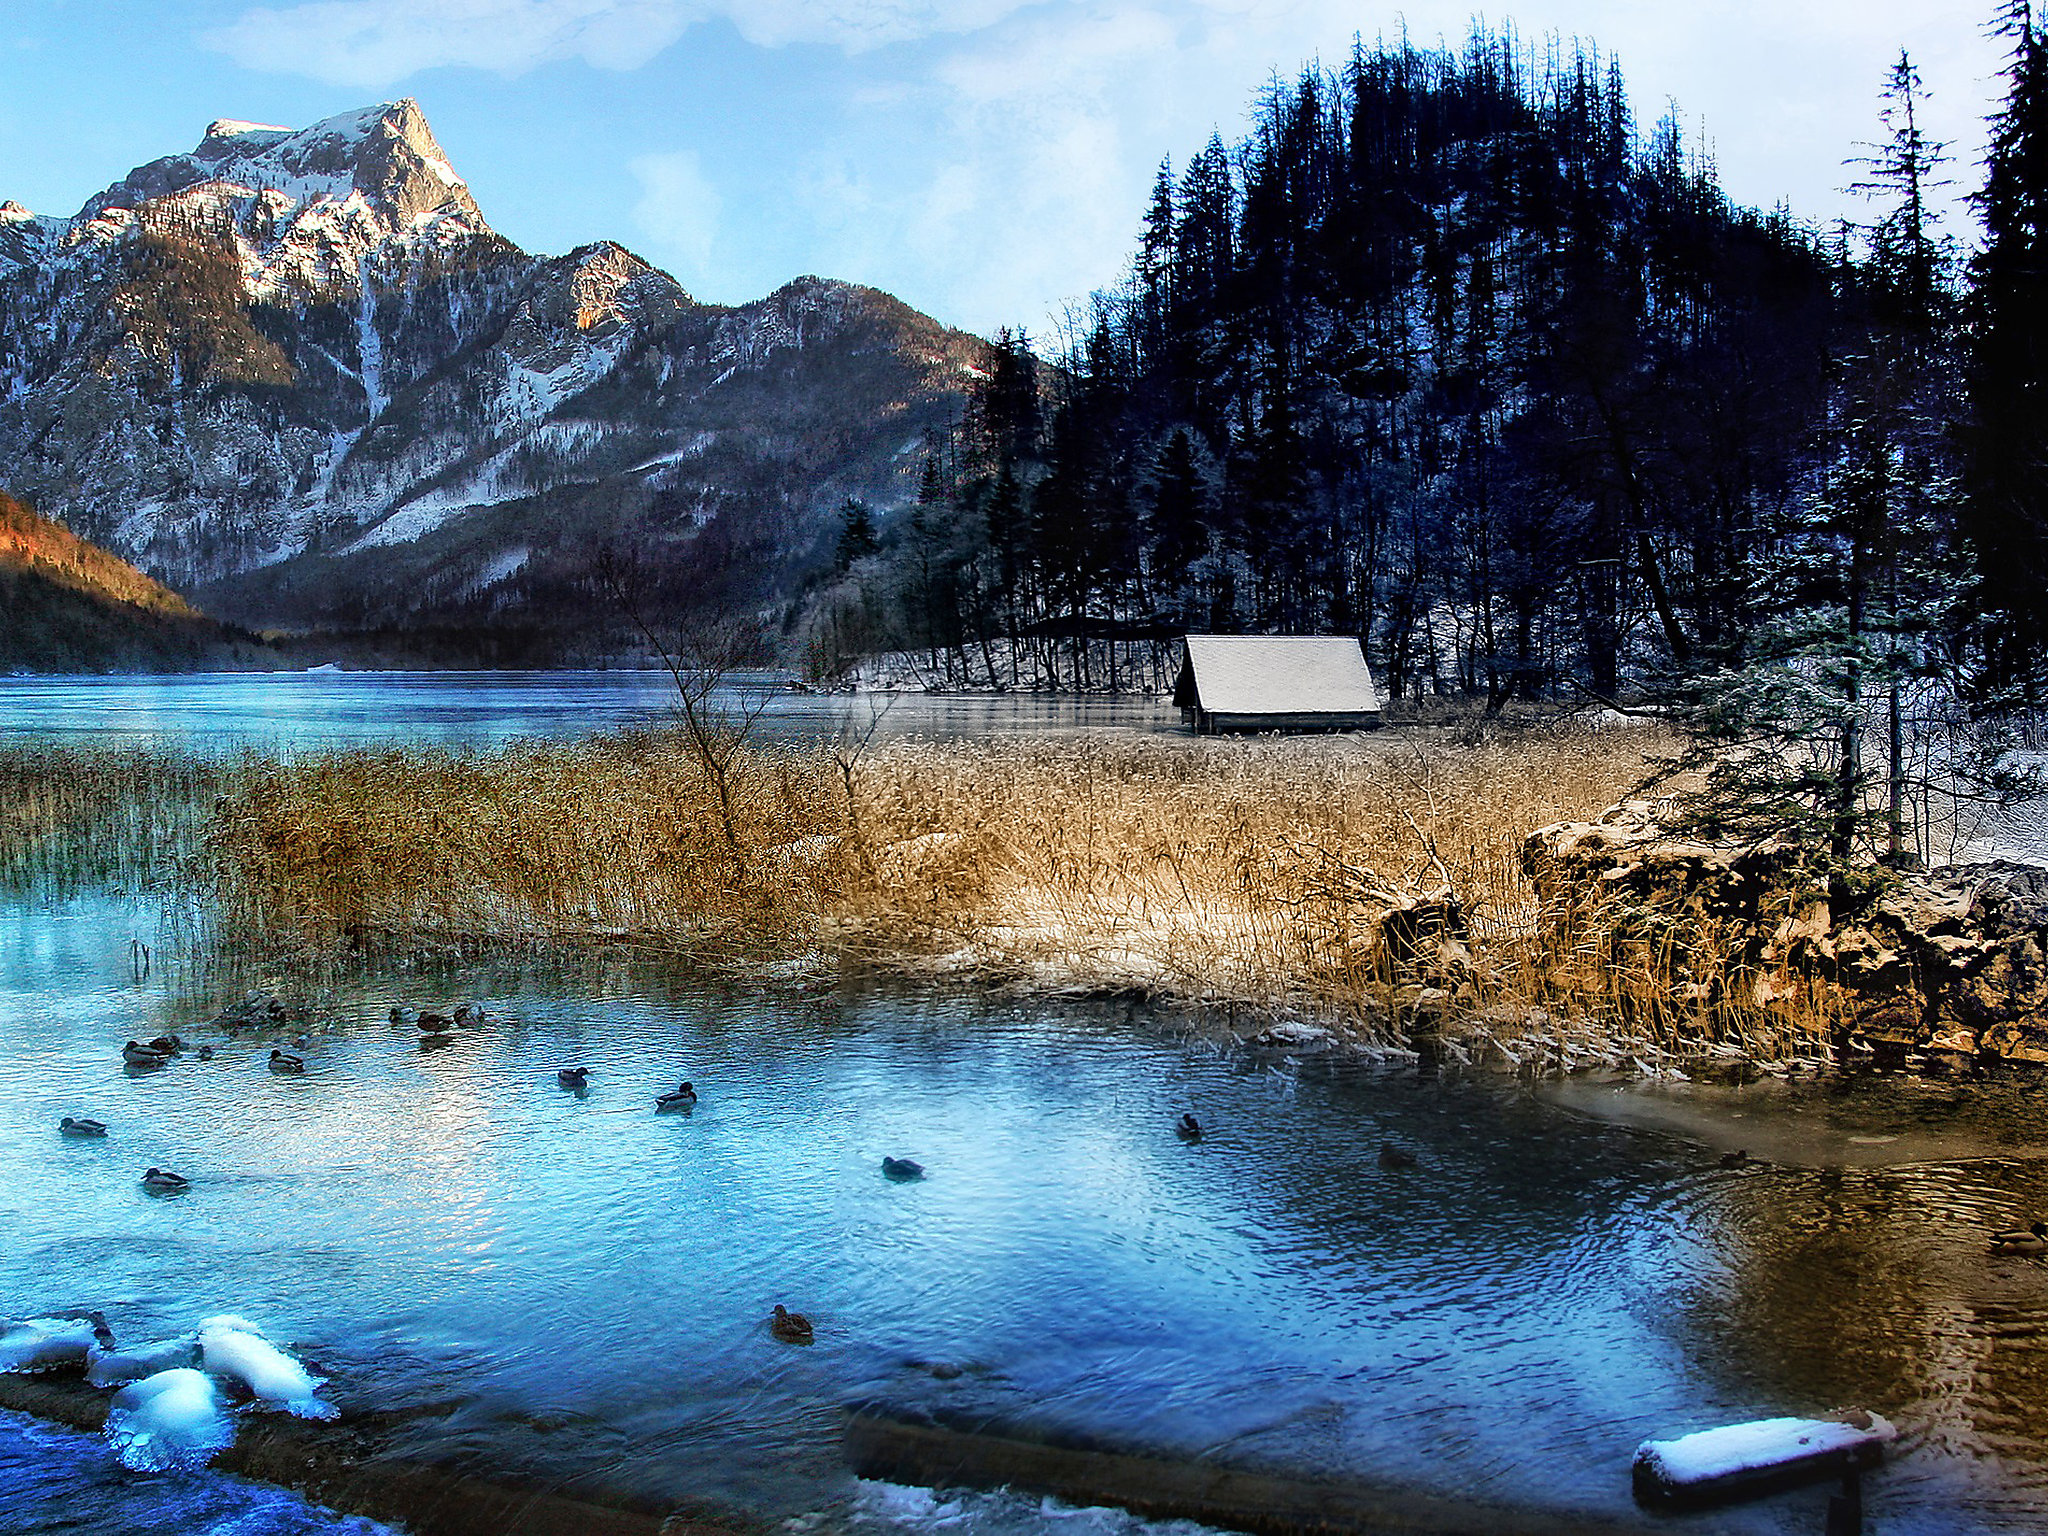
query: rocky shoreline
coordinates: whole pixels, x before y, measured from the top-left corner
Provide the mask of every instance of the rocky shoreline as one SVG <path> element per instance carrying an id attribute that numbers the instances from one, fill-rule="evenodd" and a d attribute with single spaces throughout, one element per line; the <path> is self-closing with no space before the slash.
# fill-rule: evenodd
<path id="1" fill-rule="evenodd" d="M 1718 842 L 1671 833 L 1660 825 L 1656 803 L 1628 800 L 1593 822 L 1556 824 L 1536 831 L 1524 843 L 1524 866 L 1544 907 L 1547 943 L 1557 951 L 1592 940 L 1602 946 L 1601 962 L 1618 972 L 1664 975 L 1674 1004 L 1783 1020 L 1791 1027 L 1824 1029 L 1824 1043 L 1839 1061 L 1862 1059 L 1941 1072 L 2005 1063 L 2048 1064 L 2048 869 L 2002 861 L 1921 871 L 1871 869 L 1852 882 L 1821 879 L 1794 848 L 1780 842 Z"/>
<path id="2" fill-rule="evenodd" d="M 406 1427 L 452 1410 L 445 1404 L 392 1412 L 350 1411 L 338 1422 L 309 1421 L 280 1415 L 243 1415 L 233 1445 L 213 1459 L 214 1469 L 293 1490 L 318 1505 L 402 1527 L 411 1536 L 758 1536 L 742 1524 L 647 1507 L 581 1490 L 572 1493 L 507 1476 L 480 1477 L 461 1469 L 407 1458 L 397 1447 Z M 0 1407 L 89 1433 L 98 1433 L 105 1423 L 111 1395 L 75 1376 L 0 1374 Z"/>

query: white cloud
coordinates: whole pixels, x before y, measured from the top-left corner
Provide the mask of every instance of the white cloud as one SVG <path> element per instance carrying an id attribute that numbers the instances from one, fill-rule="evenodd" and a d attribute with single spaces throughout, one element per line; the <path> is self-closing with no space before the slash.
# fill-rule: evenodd
<path id="1" fill-rule="evenodd" d="M 652 155 L 634 163 L 641 191 L 633 212 L 652 250 L 689 280 L 745 298 L 802 269 L 873 283 L 977 330 L 1020 320 L 1040 329 L 1066 305 L 1117 279 L 1131 251 L 1153 168 L 1169 152 L 1178 167 L 1217 129 L 1229 143 L 1243 136 L 1246 109 L 1270 76 L 1291 79 L 1308 59 L 1340 68 L 1356 31 L 1431 47 L 1465 40 L 1475 0 L 1398 0 L 1399 8 L 1361 9 L 1356 0 L 303 0 L 272 3 L 217 32 L 213 43 L 247 64 L 382 89 L 421 69 L 459 65 L 514 75 L 557 59 L 625 72 L 647 62 L 701 22 L 721 18 L 756 49 L 822 44 L 849 57 L 827 72 L 800 52 L 761 60 L 761 79 L 799 129 L 796 148 L 723 135 L 694 145 L 707 155 Z M 1855 177 L 1841 162 L 1878 133 L 1877 90 L 1900 45 L 1910 46 L 1936 96 L 1925 126 L 1951 142 L 1957 191 L 1973 183 L 1995 53 L 1979 27 L 1984 0 L 1699 0 L 1688 6 L 1645 6 L 1638 0 L 1495 0 L 1485 14 L 1536 45 L 1553 32 L 1618 53 L 1645 128 L 1675 99 L 1690 134 L 1705 129 L 1732 197 L 1821 219 L 1861 211 L 1839 191 Z M 717 185 L 748 192 L 721 230 Z"/>
<path id="2" fill-rule="evenodd" d="M 676 42 L 695 23 L 723 16 L 750 42 L 766 47 L 819 42 L 853 53 L 939 34 L 979 30 L 1019 7 L 1025 0 L 632 0 L 310 0 L 296 5 L 252 8 L 206 36 L 208 45 L 251 68 L 309 75 L 334 84 L 376 89 L 436 67 L 473 67 L 516 76 L 547 62 L 575 59 L 609 70 L 634 70 Z"/>
<path id="3" fill-rule="evenodd" d="M 713 253 L 723 204 L 721 196 L 704 174 L 701 162 L 694 152 L 682 151 L 637 157 L 630 164 L 642 190 L 633 210 L 634 222 L 648 241 L 647 252 L 701 298 L 706 284 L 715 284 Z"/>

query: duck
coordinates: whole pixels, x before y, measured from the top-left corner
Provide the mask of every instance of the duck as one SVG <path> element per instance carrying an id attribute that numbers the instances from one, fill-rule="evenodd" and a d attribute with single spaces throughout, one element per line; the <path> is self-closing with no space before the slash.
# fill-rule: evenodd
<path id="1" fill-rule="evenodd" d="M 197 1054 L 197 1059 L 201 1061 L 210 1061 L 214 1059 L 216 1054 L 215 1047 L 209 1044 L 201 1046 Z"/>
<path id="2" fill-rule="evenodd" d="M 1418 1160 L 1415 1154 L 1390 1143 L 1383 1143 L 1378 1153 L 1377 1161 L 1381 1168 L 1391 1170 L 1403 1170 L 1415 1167 Z"/>
<path id="3" fill-rule="evenodd" d="M 182 1051 L 184 1044 L 180 1036 L 173 1034 L 156 1036 L 148 1044 L 149 1048 L 167 1055 L 176 1054 Z"/>
<path id="4" fill-rule="evenodd" d="M 1723 1154 L 1719 1160 L 1719 1164 L 1722 1168 L 1731 1169 L 1741 1168 L 1750 1164 L 1752 1160 L 1746 1149 L 1737 1149 Z"/>
<path id="5" fill-rule="evenodd" d="M 105 1137 L 108 1133 L 108 1128 L 104 1123 L 90 1118 L 66 1116 L 60 1121 L 60 1134 L 71 1137 Z"/>
<path id="6" fill-rule="evenodd" d="M 389 1010 L 388 1014 L 389 1022 L 394 1025 L 403 1025 L 412 1023 L 416 1020 L 417 1016 L 414 1010 L 402 1005 L 393 1005 Z"/>
<path id="7" fill-rule="evenodd" d="M 163 1065 L 169 1058 L 169 1053 L 131 1039 L 123 1046 L 123 1059 L 129 1066 L 151 1067 Z"/>
<path id="8" fill-rule="evenodd" d="M 274 1072 L 284 1074 L 301 1074 L 306 1070 L 303 1057 L 274 1048 L 271 1053 L 268 1063 L 269 1069 Z"/>
<path id="9" fill-rule="evenodd" d="M 446 1016 L 432 1012 L 423 1012 L 418 1015 L 417 1026 L 423 1033 L 445 1033 L 451 1028 L 451 1022 Z"/>
<path id="10" fill-rule="evenodd" d="M 564 1088 L 578 1090 L 585 1088 L 589 1071 L 588 1067 L 560 1068 L 557 1073 L 558 1083 Z"/>
<path id="11" fill-rule="evenodd" d="M 465 1003 L 454 1009 L 453 1020 L 457 1026 L 465 1028 L 478 1028 L 485 1022 L 488 1016 L 486 1010 L 479 1004 Z"/>
<path id="12" fill-rule="evenodd" d="M 190 1180 L 172 1171 L 151 1167 L 146 1170 L 141 1181 L 146 1188 L 161 1192 L 182 1192 L 190 1187 Z"/>
<path id="13" fill-rule="evenodd" d="M 2010 1229 L 1993 1233 L 1990 1239 L 1991 1251 L 1996 1254 L 2038 1256 L 2048 1253 L 2048 1223 L 2036 1220 L 2029 1227 Z"/>
<path id="14" fill-rule="evenodd" d="M 1185 1141 L 1192 1142 L 1200 1141 L 1204 1134 L 1202 1126 L 1193 1113 L 1187 1112 L 1182 1115 L 1176 1125 L 1176 1134 Z"/>
<path id="15" fill-rule="evenodd" d="M 675 1090 L 658 1096 L 656 1102 L 657 1111 L 688 1110 L 695 1106 L 699 1097 L 692 1082 L 686 1080 Z"/>
<path id="16" fill-rule="evenodd" d="M 924 1175 L 924 1167 L 913 1160 L 885 1156 L 882 1160 L 881 1168 L 885 1176 L 894 1181 L 904 1182 L 922 1179 Z"/>
<path id="17" fill-rule="evenodd" d="M 771 1334 L 782 1342 L 805 1345 L 811 1344 L 814 1339 L 814 1331 L 810 1320 L 802 1314 L 789 1312 L 783 1304 L 777 1303 L 774 1307 L 770 1325 Z"/>

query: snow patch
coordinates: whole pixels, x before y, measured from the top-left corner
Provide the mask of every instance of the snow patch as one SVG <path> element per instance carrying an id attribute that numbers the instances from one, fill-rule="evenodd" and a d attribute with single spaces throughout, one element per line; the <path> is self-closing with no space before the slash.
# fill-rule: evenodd
<path id="1" fill-rule="evenodd" d="M 1670 1440 L 1645 1440 L 1634 1457 L 1636 1474 L 1670 1490 L 1684 1490 L 1861 1450 L 1874 1451 L 1897 1436 L 1892 1424 L 1876 1414 L 1858 1414 L 1861 1424 L 1844 1419 L 1771 1418 L 1709 1429 Z"/>
<path id="2" fill-rule="evenodd" d="M 226 1414 L 213 1381 L 199 1370 L 183 1367 L 163 1371 L 125 1387 L 114 1396 L 103 1430 L 122 1464 L 134 1471 L 197 1470 L 234 1442 L 234 1425 Z"/>

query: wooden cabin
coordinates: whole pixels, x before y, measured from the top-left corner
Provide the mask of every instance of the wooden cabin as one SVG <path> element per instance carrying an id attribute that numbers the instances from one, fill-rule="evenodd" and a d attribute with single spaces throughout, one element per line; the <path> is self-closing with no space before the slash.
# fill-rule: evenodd
<path id="1" fill-rule="evenodd" d="M 1343 636 L 1247 636 L 1189 635 L 1173 698 L 1187 725 L 1197 733 L 1260 731 L 1341 731 L 1374 728 L 1381 723 L 1382 703 L 1357 639 Z"/>

